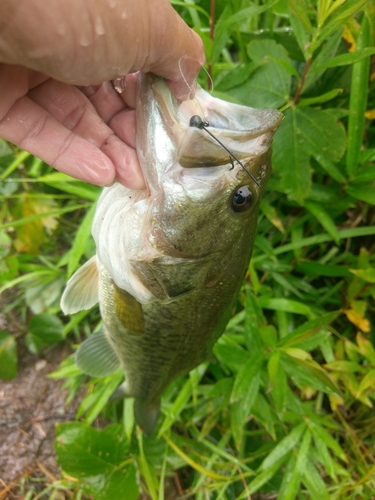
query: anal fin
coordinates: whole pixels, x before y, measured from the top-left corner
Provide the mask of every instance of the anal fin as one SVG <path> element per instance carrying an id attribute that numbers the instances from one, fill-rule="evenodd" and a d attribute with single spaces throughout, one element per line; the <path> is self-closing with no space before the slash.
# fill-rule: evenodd
<path id="1" fill-rule="evenodd" d="M 95 255 L 80 268 L 73 275 L 68 282 L 61 299 L 61 308 L 64 314 L 72 314 L 82 310 L 89 309 L 97 303 L 99 299 L 98 287 L 99 285 L 99 277 L 97 263 Z"/>
<path id="2" fill-rule="evenodd" d="M 104 329 L 101 329 L 100 331 L 92 335 L 82 343 L 75 355 L 75 360 L 79 368 L 85 373 L 94 377 L 105 377 L 117 371 L 120 367 L 120 362 L 114 350 L 107 339 Z"/>

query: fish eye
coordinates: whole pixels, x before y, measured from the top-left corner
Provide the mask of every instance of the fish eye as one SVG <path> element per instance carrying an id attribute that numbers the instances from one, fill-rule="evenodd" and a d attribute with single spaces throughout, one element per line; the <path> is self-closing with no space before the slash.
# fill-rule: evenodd
<path id="1" fill-rule="evenodd" d="M 253 195 L 251 191 L 248 186 L 245 185 L 238 188 L 233 195 L 232 200 L 232 207 L 235 212 L 242 212 L 248 209 L 252 205 Z"/>

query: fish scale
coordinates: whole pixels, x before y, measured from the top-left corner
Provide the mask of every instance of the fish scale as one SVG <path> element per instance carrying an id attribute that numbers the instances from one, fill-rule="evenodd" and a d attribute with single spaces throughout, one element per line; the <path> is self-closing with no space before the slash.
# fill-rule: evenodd
<path id="1" fill-rule="evenodd" d="M 135 398 L 135 419 L 148 435 L 152 433 L 158 416 L 161 395 L 172 380 L 196 367 L 210 356 L 214 344 L 223 332 L 230 317 L 250 259 L 255 235 L 260 200 L 271 171 L 271 140 L 283 116 L 277 110 L 257 110 L 215 99 L 201 89 L 197 90 L 195 100 L 178 104 L 164 80 L 149 74 L 139 76 L 137 91 L 137 121 L 136 148 L 147 187 L 142 191 L 133 191 L 119 184 L 104 189 L 98 201 L 92 231 L 98 252 L 68 282 L 61 304 L 64 313 L 73 313 L 99 304 L 104 327 L 85 341 L 76 353 L 76 362 L 83 372 L 96 377 L 106 376 L 122 367 L 126 379 L 109 400 L 130 396 Z M 208 123 L 204 130 L 189 125 L 191 116 L 197 115 L 197 108 L 204 113 Z M 231 148 L 231 157 L 221 144 Z"/>

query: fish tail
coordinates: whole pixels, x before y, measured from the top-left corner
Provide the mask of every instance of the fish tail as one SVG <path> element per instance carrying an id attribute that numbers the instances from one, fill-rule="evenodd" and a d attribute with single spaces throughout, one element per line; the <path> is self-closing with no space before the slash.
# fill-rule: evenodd
<path id="1" fill-rule="evenodd" d="M 160 401 L 156 403 L 151 403 L 136 399 L 134 405 L 134 413 L 135 419 L 137 423 L 148 437 L 152 435 L 158 416 L 160 408 Z"/>

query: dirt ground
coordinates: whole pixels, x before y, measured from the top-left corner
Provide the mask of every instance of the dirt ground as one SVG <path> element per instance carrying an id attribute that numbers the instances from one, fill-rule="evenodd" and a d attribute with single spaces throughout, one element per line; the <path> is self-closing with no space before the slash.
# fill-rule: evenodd
<path id="1" fill-rule="evenodd" d="M 68 344 L 63 344 L 44 352 L 40 357 L 30 353 L 21 341 L 18 346 L 19 366 L 18 376 L 14 379 L 9 381 L 0 381 L 0 500 L 7 498 L 23 498 L 23 494 L 19 497 L 20 489 L 17 485 L 22 483 L 22 478 L 27 477 L 44 478 L 50 482 L 59 477 L 60 471 L 54 451 L 54 427 L 56 422 L 73 420 L 79 403 L 78 397 L 70 405 L 64 406 L 66 392 L 61 389 L 63 381 L 47 378 L 48 374 L 56 370 L 59 364 L 70 352 Z M 40 490 L 40 482 L 36 481 L 36 490 Z"/>

